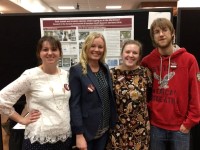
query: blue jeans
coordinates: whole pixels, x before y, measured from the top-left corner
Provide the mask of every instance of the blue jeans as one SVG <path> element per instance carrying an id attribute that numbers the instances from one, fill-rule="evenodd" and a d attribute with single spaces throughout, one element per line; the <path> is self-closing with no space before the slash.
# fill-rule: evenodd
<path id="1" fill-rule="evenodd" d="M 87 150 L 105 150 L 106 145 L 108 140 L 108 130 L 107 132 L 103 134 L 100 138 L 91 140 L 92 141 L 87 142 Z"/>
<path id="2" fill-rule="evenodd" d="M 150 149 L 153 150 L 189 150 L 190 144 L 190 133 L 188 133 L 186 134 L 179 131 L 171 131 L 163 129 L 153 126 L 151 126 L 151 130 Z"/>

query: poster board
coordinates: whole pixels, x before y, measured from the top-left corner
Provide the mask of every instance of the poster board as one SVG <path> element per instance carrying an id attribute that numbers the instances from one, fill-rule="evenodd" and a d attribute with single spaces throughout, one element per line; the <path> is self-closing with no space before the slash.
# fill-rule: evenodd
<path id="1" fill-rule="evenodd" d="M 85 39 L 90 33 L 95 32 L 101 33 L 105 37 L 107 50 L 106 59 L 106 63 L 108 63 L 109 67 L 113 67 L 119 65 L 120 55 L 120 51 L 125 40 L 134 39 L 134 15 L 130 16 L 118 16 L 86 17 L 76 18 L 72 17 L 68 18 L 67 17 L 57 18 L 40 18 L 41 36 L 50 35 L 54 37 L 60 41 L 62 46 L 63 56 L 59 62 L 59 66 L 68 71 L 70 67 L 78 62 L 79 62 L 79 55 L 82 48 L 82 44 L 84 43 Z"/>
<path id="2" fill-rule="evenodd" d="M 149 34 L 148 23 L 149 11 L 156 12 L 169 12 L 172 14 L 172 8 L 159 8 L 157 9 L 152 9 L 130 10 L 113 11 L 79 12 L 80 11 L 74 12 L 52 13 L 43 13 L 21 14 L 4 14 L 0 15 L 0 39 L 1 43 L 0 68 L 1 75 L 0 76 L 0 89 L 14 80 L 21 75 L 24 70 L 30 68 L 37 66 L 38 64 L 36 57 L 36 46 L 38 41 L 41 37 L 40 20 L 42 18 L 70 18 L 70 17 L 79 19 L 83 17 L 93 17 L 126 16 L 134 16 L 134 39 L 138 40 L 143 43 L 143 54 L 144 56 L 150 53 L 153 48 L 151 40 Z M 115 65 L 116 59 L 112 59 L 108 62 Z M 69 61 L 70 60 L 66 59 L 66 66 Z"/>

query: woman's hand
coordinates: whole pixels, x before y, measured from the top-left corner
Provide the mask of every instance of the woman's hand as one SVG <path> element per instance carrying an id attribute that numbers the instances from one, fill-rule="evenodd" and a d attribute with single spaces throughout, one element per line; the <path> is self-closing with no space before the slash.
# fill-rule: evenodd
<path id="1" fill-rule="evenodd" d="M 29 114 L 21 119 L 19 123 L 24 124 L 22 125 L 27 125 L 31 123 L 36 122 L 40 117 L 41 113 L 37 110 L 32 110 L 34 111 L 29 112 Z"/>
<path id="2" fill-rule="evenodd" d="M 87 143 L 83 135 L 84 134 L 78 134 L 80 135 L 76 135 L 76 147 L 81 150 L 87 150 Z"/>

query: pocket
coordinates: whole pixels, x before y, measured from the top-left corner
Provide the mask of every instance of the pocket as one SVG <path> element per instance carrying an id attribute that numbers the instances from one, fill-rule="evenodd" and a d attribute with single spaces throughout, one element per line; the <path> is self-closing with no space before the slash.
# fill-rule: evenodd
<path id="1" fill-rule="evenodd" d="M 161 102 L 152 101 L 150 110 L 150 115 L 152 119 L 153 117 L 152 121 L 155 122 L 157 123 L 155 124 L 159 124 L 171 126 L 176 126 L 181 123 L 180 122 L 179 118 L 181 118 L 177 116 L 176 108 L 174 107 L 177 107 L 173 104 Z"/>
<path id="2" fill-rule="evenodd" d="M 178 101 L 175 103 L 175 110 L 176 110 L 176 113 L 178 117 L 181 117 L 182 119 L 181 119 L 181 122 L 185 117 L 186 116 L 186 111 L 187 109 L 186 108 L 183 108 L 180 106 L 179 101 Z M 188 106 L 185 104 L 185 105 Z M 181 109 L 182 108 L 182 109 Z"/>
<path id="3" fill-rule="evenodd" d="M 190 134 L 190 132 L 186 133 L 180 132 L 182 131 L 176 131 L 180 133 L 178 134 L 186 135 Z"/>

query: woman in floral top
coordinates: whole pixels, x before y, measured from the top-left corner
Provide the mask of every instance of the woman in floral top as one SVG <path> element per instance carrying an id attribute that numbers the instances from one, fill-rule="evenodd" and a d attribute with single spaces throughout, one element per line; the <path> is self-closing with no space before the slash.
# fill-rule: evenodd
<path id="1" fill-rule="evenodd" d="M 151 78 L 151 74 L 149 70 L 139 65 L 140 60 L 142 55 L 142 46 L 140 42 L 134 40 L 130 40 L 125 42 L 122 48 L 121 54 L 122 60 L 122 64 L 116 67 L 111 69 L 111 73 L 113 81 L 113 86 L 116 98 L 117 109 L 118 117 L 118 121 L 114 129 L 110 131 L 110 138 L 107 147 L 108 150 L 146 150 L 149 148 L 150 132 L 150 128 L 149 117 L 147 107 L 148 93 L 152 93 L 150 91 L 152 82 Z"/>

